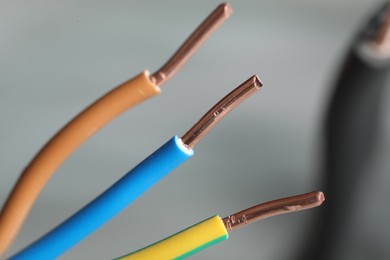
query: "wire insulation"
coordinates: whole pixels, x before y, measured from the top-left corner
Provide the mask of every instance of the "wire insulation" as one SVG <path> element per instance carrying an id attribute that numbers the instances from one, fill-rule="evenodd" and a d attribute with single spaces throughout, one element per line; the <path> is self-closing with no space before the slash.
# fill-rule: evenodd
<path id="1" fill-rule="evenodd" d="M 198 252 L 221 241 L 228 239 L 228 233 L 220 217 L 218 216 L 214 216 L 190 227 L 169 237 L 149 246 L 137 251 L 116 259 L 127 260 L 141 260 L 146 259 L 150 260 L 167 259 L 182 259 Z"/>
<path id="2" fill-rule="evenodd" d="M 16 236 L 31 208 L 44 186 L 56 170 L 69 155 L 90 136 L 121 113 L 152 96 L 160 93 L 160 89 L 149 80 L 148 72 L 146 70 L 134 78 L 126 82 L 109 92 L 94 103 L 88 107 L 72 120 L 47 143 L 24 170 L 4 206 L 0 216 L 0 256 L 5 252 Z"/>
<path id="3" fill-rule="evenodd" d="M 75 245 L 123 210 L 147 190 L 193 155 L 193 151 L 185 147 L 180 139 L 175 136 L 160 148 L 123 177 L 98 197 L 57 227 L 11 258 L 12 259 L 41 259 L 54 259 Z"/>

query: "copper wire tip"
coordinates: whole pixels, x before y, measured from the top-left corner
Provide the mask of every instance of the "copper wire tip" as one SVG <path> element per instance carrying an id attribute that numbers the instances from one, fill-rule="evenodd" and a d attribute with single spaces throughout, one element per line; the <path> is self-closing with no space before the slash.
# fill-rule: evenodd
<path id="1" fill-rule="evenodd" d="M 378 16 L 378 25 L 376 25 L 376 28 L 370 29 L 373 31 L 368 34 L 368 38 L 364 40 L 363 46 L 370 48 L 366 51 L 374 51 L 373 55 L 377 56 L 379 58 L 388 58 L 390 55 L 390 6 L 388 3 L 387 6 Z"/>
<path id="2" fill-rule="evenodd" d="M 232 231 L 242 227 L 246 225 L 257 221 L 263 219 L 270 217 L 302 210 L 308 209 L 319 206 L 324 202 L 325 198 L 324 194 L 319 191 L 311 192 L 306 194 L 289 197 L 276 200 L 257 205 L 224 218 L 222 220 L 225 226 L 228 231 Z"/>
<path id="3" fill-rule="evenodd" d="M 226 18 L 230 18 L 228 17 L 233 13 L 233 9 L 229 3 L 223 3 L 221 4 L 217 7 L 217 11 L 219 9 L 223 9 L 223 14 L 224 14 Z"/>
<path id="4" fill-rule="evenodd" d="M 150 80 L 155 84 L 160 86 L 174 75 L 178 71 L 197 49 L 230 15 L 234 11 L 228 3 L 223 3 L 218 6 L 198 27 L 187 39 L 182 45 L 164 65 L 158 70 L 150 76 Z"/>
<path id="5" fill-rule="evenodd" d="M 186 146 L 190 149 L 208 132 L 228 113 L 238 105 L 249 97 L 262 87 L 263 85 L 257 75 L 254 75 L 232 91 L 222 99 L 207 112 L 194 126 L 183 135 L 181 139 Z"/>
<path id="6" fill-rule="evenodd" d="M 380 26 L 377 31 L 376 35 L 377 36 L 373 39 L 376 44 L 380 45 L 384 43 L 389 36 L 390 26 L 390 9 L 388 6 L 386 10 Z"/>

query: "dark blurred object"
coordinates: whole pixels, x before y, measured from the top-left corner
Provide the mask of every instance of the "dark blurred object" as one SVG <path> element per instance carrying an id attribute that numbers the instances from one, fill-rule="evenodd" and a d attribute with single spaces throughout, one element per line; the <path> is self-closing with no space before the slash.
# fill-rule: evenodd
<path id="1" fill-rule="evenodd" d="M 358 189 L 365 175 L 369 174 L 366 168 L 377 143 L 380 126 L 381 99 L 390 65 L 389 33 L 390 21 L 390 14 L 389 3 L 385 3 L 374 15 L 360 32 L 349 50 L 338 77 L 325 119 L 324 136 L 324 167 L 322 189 L 327 197 L 327 202 L 318 212 L 319 216 L 311 237 L 298 259 L 341 259 L 340 250 L 347 241 L 354 210 L 360 203 L 356 200 Z M 379 258 L 390 259 L 390 255 Z M 378 259 L 375 255 L 371 255 L 374 259 Z"/>

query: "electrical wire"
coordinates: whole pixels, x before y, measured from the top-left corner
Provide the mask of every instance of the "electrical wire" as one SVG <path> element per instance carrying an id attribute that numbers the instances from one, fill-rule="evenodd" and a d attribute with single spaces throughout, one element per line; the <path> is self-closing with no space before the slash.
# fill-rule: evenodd
<path id="1" fill-rule="evenodd" d="M 318 211 L 315 226 L 310 229 L 311 233 L 303 250 L 296 258 L 300 260 L 313 259 L 322 260 L 340 258 L 340 245 L 350 243 L 348 235 L 352 224 L 361 204 L 357 198 L 363 195 L 361 188 L 373 173 L 367 169 L 373 157 L 378 138 L 381 125 L 381 106 L 383 102 L 382 98 L 384 91 L 387 86 L 390 69 L 390 2 L 386 1 L 369 19 L 362 27 L 354 38 L 341 66 L 327 110 L 324 125 L 323 145 L 324 149 L 323 189 L 331 203 L 327 204 Z M 315 238 L 321 233 L 321 241 Z"/>
<path id="2" fill-rule="evenodd" d="M 362 53 L 362 49 L 366 49 L 366 52 L 368 52 L 368 57 L 362 57 L 364 58 L 386 60 L 390 58 L 390 13 L 389 2 L 386 2 L 384 6 L 375 14 L 373 18 L 368 24 L 368 25 L 358 37 L 359 39 L 353 44 L 356 45 L 357 43 L 357 51 Z"/>
<path id="3" fill-rule="evenodd" d="M 148 189 L 181 164 L 193 155 L 193 147 L 200 139 L 206 133 L 233 108 L 257 91 L 263 85 L 255 74 L 227 95 L 214 106 L 181 138 L 175 136 L 166 143 L 94 200 L 54 229 L 15 255 L 10 259 L 52 259 L 57 257 L 75 245 L 117 214 L 124 209 Z"/>
<path id="4" fill-rule="evenodd" d="M 146 71 L 109 92 L 83 111 L 60 130 L 38 153 L 25 169 L 10 194 L 2 209 L 0 216 L 0 257 L 4 254 L 15 238 L 34 203 L 44 186 L 55 171 L 70 154 L 89 137 L 120 114 L 139 103 L 159 93 L 160 89 L 159 86 L 163 84 L 177 72 L 195 51 L 205 40 L 222 22 L 228 18 L 232 11 L 231 7 L 227 4 L 222 4 L 217 7 L 191 35 L 183 44 L 182 46 L 163 67 L 151 75 Z"/>
<path id="5" fill-rule="evenodd" d="M 312 192 L 306 194 L 280 199 L 257 205 L 229 216 L 222 219 L 217 215 L 203 221 L 171 236 L 156 243 L 127 255 L 117 258 L 119 260 L 141 260 L 146 259 L 150 260 L 179 259 L 185 258 L 228 238 L 228 232 L 235 230 L 259 220 L 278 215 L 307 209 L 320 206 L 325 199 L 323 192 Z"/>

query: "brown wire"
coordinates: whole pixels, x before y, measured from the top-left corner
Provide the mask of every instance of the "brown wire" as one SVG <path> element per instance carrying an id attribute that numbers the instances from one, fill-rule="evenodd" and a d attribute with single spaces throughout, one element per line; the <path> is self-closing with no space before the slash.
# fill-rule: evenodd
<path id="1" fill-rule="evenodd" d="M 228 94 L 208 111 L 193 127 L 184 134 L 181 138 L 183 142 L 188 148 L 192 149 L 195 144 L 222 119 L 222 118 L 239 104 L 250 96 L 258 90 L 263 85 L 257 75 L 254 75 Z"/>
<path id="2" fill-rule="evenodd" d="M 272 201 L 257 205 L 234 214 L 226 217 L 222 219 L 225 226 L 228 231 L 232 231 L 240 228 L 246 225 L 257 221 L 263 219 L 274 216 L 303 210 L 319 206 L 322 204 L 325 199 L 323 192 L 312 192 L 306 194 L 284 198 Z"/>
<path id="3" fill-rule="evenodd" d="M 198 27 L 189 37 L 167 62 L 158 70 L 150 76 L 150 80 L 156 85 L 160 86 L 174 75 L 184 64 L 203 42 L 228 18 L 233 11 L 232 7 L 227 3 L 223 3 L 218 6 Z"/>

